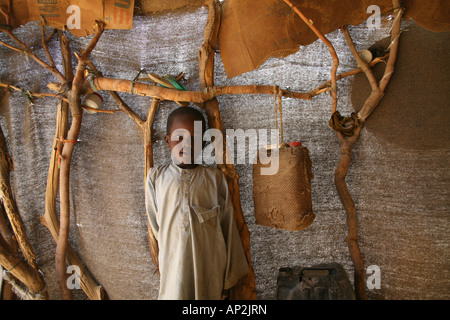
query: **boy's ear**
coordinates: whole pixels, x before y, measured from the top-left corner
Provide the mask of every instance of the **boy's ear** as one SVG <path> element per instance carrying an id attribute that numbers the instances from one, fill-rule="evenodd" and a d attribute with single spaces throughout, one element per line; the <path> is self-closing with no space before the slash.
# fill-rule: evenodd
<path id="1" fill-rule="evenodd" d="M 170 139 L 169 135 L 165 135 L 164 138 L 165 141 L 167 146 L 170 147 L 169 141 L 170 143 Z"/>

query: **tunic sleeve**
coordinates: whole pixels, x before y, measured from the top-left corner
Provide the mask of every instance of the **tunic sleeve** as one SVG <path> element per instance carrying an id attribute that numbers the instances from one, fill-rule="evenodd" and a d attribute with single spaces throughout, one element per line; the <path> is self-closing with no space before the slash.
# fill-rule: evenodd
<path id="1" fill-rule="evenodd" d="M 154 182 L 155 173 L 154 168 L 150 168 L 147 175 L 145 193 L 145 200 L 147 216 L 154 235 L 157 241 L 158 237 L 159 227 L 156 216 L 157 211 L 156 200 L 156 196 Z"/>
<path id="2" fill-rule="evenodd" d="M 221 171 L 218 185 L 219 187 L 219 196 L 222 203 L 222 210 L 221 225 L 223 234 L 225 241 L 227 253 L 227 263 L 224 281 L 224 291 L 234 286 L 240 278 L 244 276 L 249 272 L 249 268 L 237 227 L 233 215 L 233 207 L 226 179 Z"/>

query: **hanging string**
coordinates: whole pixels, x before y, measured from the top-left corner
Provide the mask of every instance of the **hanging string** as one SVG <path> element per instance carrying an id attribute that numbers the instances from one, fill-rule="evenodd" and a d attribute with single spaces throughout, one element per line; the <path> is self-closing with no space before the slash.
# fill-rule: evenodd
<path id="1" fill-rule="evenodd" d="M 280 115 L 280 127 L 281 143 L 277 143 L 279 145 L 284 142 L 283 131 L 282 102 L 282 90 L 278 86 L 274 85 L 274 98 L 275 118 L 276 122 L 275 125 L 276 130 L 278 130 L 278 112 Z"/>

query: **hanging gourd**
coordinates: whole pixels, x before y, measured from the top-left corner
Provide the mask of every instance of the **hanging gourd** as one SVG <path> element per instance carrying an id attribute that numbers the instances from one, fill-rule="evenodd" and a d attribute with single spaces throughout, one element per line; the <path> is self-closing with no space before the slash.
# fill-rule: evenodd
<path id="1" fill-rule="evenodd" d="M 267 152 L 267 156 L 271 156 L 271 161 L 277 161 L 277 163 L 267 163 L 260 158 L 261 154 L 258 155 L 256 163 L 253 166 L 253 195 L 256 224 L 281 229 L 292 231 L 297 231 L 308 227 L 313 221 L 315 217 L 312 208 L 311 188 L 312 170 L 312 163 L 309 156 L 309 150 L 299 142 L 292 142 L 288 144 L 282 142 L 274 147 L 269 147 L 263 152 Z M 280 113 L 280 119 L 282 118 L 281 103 L 281 94 L 275 94 L 275 114 Z M 274 171 L 273 174 L 267 174 L 269 167 L 274 167 L 279 169 Z M 283 141 L 283 136 L 282 119 L 281 119 L 281 141 Z M 279 154 L 274 157 L 274 153 Z"/>

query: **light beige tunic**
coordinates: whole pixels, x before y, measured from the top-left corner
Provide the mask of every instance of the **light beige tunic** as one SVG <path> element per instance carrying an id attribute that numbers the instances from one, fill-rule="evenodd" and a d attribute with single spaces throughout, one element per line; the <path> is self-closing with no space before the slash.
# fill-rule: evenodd
<path id="1" fill-rule="evenodd" d="M 222 291 L 234 286 L 239 279 L 248 273 L 247 261 L 233 216 L 233 209 L 226 180 L 220 169 L 198 165 L 195 169 L 183 169 L 172 163 L 152 168 L 148 172 L 146 187 L 146 207 L 149 221 L 159 246 L 160 288 L 158 299 L 221 299 Z"/>

